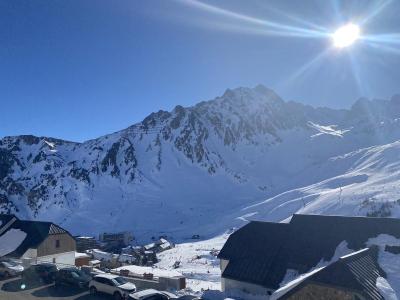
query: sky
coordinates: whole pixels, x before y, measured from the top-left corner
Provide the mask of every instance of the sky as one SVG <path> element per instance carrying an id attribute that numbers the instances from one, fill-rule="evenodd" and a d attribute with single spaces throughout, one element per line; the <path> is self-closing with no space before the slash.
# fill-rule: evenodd
<path id="1" fill-rule="evenodd" d="M 170 110 L 177 105 L 189 106 L 201 101 L 215 98 L 229 88 L 262 84 L 274 90 L 286 100 L 293 100 L 316 106 L 347 108 L 360 97 L 389 99 L 393 94 L 399 93 L 400 65 L 399 55 L 400 1 L 336 0 L 308 0 L 300 1 L 284 0 L 240 1 L 148 0 L 144 1 L 128 0 L 40 0 L 36 1 L 0 0 L 0 136 L 27 134 L 56 137 L 76 141 L 82 141 L 120 130 L 140 121 L 153 111 Z M 348 22 L 360 23 L 362 35 L 368 37 L 345 49 L 333 49 L 331 33 Z"/>

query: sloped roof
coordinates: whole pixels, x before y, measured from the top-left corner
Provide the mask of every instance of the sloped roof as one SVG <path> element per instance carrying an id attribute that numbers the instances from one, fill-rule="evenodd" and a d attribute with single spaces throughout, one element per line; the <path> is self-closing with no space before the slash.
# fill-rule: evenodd
<path id="1" fill-rule="evenodd" d="M 0 228 L 10 221 L 12 218 L 16 218 L 15 215 L 9 214 L 0 214 Z"/>
<path id="2" fill-rule="evenodd" d="M 323 284 L 324 285 L 339 287 L 348 290 L 355 291 L 360 294 L 366 299 L 377 300 L 383 300 L 384 298 L 380 294 L 376 286 L 377 277 L 384 277 L 385 275 L 384 271 L 380 268 L 377 262 L 378 248 L 376 247 L 371 248 L 367 248 L 362 250 L 340 258 L 339 260 L 313 273 L 300 283 L 292 288 L 287 290 L 286 293 L 279 295 L 281 296 L 275 299 L 286 299 L 300 290 L 309 283 Z"/>
<path id="3" fill-rule="evenodd" d="M 269 271 L 273 265 L 273 261 L 281 248 L 287 234 L 289 228 L 289 224 L 280 223 L 258 222 L 251 222 L 239 230 L 232 234 L 220 252 L 218 257 L 221 259 L 229 259 L 230 261 L 223 274 L 224 278 L 230 278 L 238 280 L 248 281 L 254 283 L 264 285 L 265 282 L 269 282 L 271 275 Z"/>
<path id="4" fill-rule="evenodd" d="M 9 257 L 21 257 L 27 250 L 31 248 L 35 249 L 50 235 L 61 234 L 66 233 L 70 235 L 69 232 L 55 224 L 50 222 L 33 221 L 29 221 L 21 220 L 17 219 L 4 233 L 0 234 L 1 235 L 5 234 L 8 230 L 13 229 L 19 229 L 27 234 L 26 238 L 23 241 L 17 249 L 7 255 Z M 0 215 L 0 219 L 7 219 L 7 215 Z"/>
<path id="5" fill-rule="evenodd" d="M 358 250 L 364 248 L 367 240 L 380 234 L 388 234 L 400 239 L 400 219 L 386 218 L 353 217 L 335 216 L 306 215 L 294 215 L 289 223 L 251 222 L 234 233 L 230 237 L 219 254 L 219 258 L 229 260 L 229 264 L 223 272 L 223 277 L 256 284 L 272 289 L 278 289 L 288 269 L 294 269 L 300 273 L 305 273 L 318 264 L 322 260 L 329 261 L 333 256 L 336 248 L 341 242 L 347 241 L 349 249 Z"/>

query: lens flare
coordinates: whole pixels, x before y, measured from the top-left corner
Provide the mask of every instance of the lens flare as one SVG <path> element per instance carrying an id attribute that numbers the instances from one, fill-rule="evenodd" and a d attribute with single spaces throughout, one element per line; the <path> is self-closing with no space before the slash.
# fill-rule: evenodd
<path id="1" fill-rule="evenodd" d="M 353 44 L 360 36 L 360 28 L 358 25 L 351 23 L 348 24 L 341 27 L 334 33 L 332 37 L 334 46 L 338 48 L 344 48 L 349 46 Z"/>

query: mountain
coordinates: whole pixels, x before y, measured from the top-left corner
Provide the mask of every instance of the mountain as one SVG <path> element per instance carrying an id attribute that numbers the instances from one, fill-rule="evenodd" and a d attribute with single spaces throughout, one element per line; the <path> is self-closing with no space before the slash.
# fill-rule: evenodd
<path id="1" fill-rule="evenodd" d="M 398 168 L 400 129 L 400 95 L 388 100 L 376 100 L 360 99 L 348 110 L 317 108 L 282 99 L 273 91 L 260 85 L 254 88 L 239 88 L 226 91 L 221 97 L 189 107 L 176 106 L 171 112 L 161 111 L 151 114 L 141 122 L 121 131 L 81 143 L 72 142 L 48 137 L 24 136 L 6 137 L 0 140 L 0 211 L 17 213 L 21 217 L 56 221 L 76 234 L 85 234 L 116 230 L 132 230 L 138 237 L 144 239 L 161 234 L 183 239 L 193 235 L 210 236 L 242 223 L 248 219 L 282 220 L 299 211 L 307 213 L 374 214 L 397 215 L 398 198 L 395 192 Z"/>

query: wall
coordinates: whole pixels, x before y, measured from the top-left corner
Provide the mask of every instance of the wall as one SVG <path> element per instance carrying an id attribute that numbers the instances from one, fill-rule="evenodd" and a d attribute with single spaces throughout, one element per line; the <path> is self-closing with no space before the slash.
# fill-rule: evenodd
<path id="1" fill-rule="evenodd" d="M 67 252 L 54 254 L 43 256 L 37 258 L 37 263 L 44 262 L 48 262 L 57 264 L 57 266 L 62 267 L 75 266 L 75 251 L 69 251 L 71 252 Z"/>
<path id="2" fill-rule="evenodd" d="M 89 266 L 90 257 L 82 256 L 84 257 L 75 257 L 75 266 L 79 267 L 82 266 Z"/>
<path id="3" fill-rule="evenodd" d="M 352 292 L 338 288 L 309 283 L 299 290 L 293 294 L 288 296 L 284 296 L 279 299 L 298 300 L 320 299 L 341 300 L 353 300 L 356 294 Z M 364 298 L 358 295 L 360 299 Z"/>
<path id="4" fill-rule="evenodd" d="M 220 260 L 220 266 L 221 274 L 223 273 L 229 262 L 229 260 L 221 259 Z"/>
<path id="5" fill-rule="evenodd" d="M 74 239 L 68 234 L 64 233 L 65 234 L 58 234 L 50 235 L 41 243 L 37 249 L 37 255 L 38 257 L 45 256 L 67 252 L 74 251 L 76 250 L 76 244 Z M 57 249 L 56 245 L 56 241 L 58 240 L 60 241 L 60 245 Z"/>
<path id="6" fill-rule="evenodd" d="M 238 281 L 231 279 L 221 277 L 221 285 L 222 291 L 236 290 L 240 290 L 247 293 L 257 295 L 265 295 L 267 296 L 269 292 L 271 294 L 273 291 L 262 286 L 250 283 Z"/>

